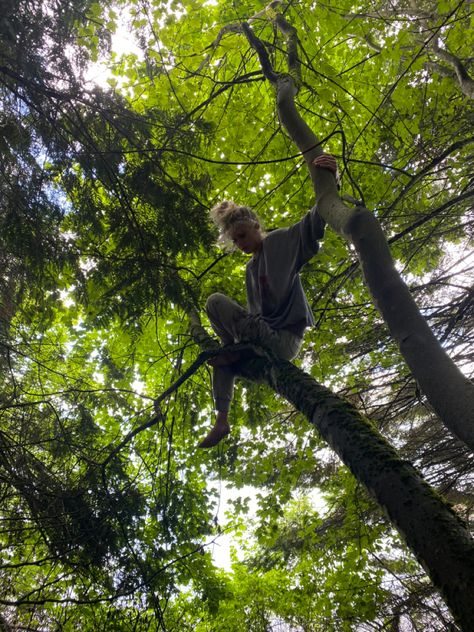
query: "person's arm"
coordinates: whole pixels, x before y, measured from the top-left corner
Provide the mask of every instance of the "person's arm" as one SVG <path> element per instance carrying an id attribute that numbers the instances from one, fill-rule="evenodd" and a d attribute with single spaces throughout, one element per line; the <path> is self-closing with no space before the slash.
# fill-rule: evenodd
<path id="1" fill-rule="evenodd" d="M 291 267 L 297 271 L 310 259 L 316 254 L 319 249 L 319 241 L 324 237 L 325 222 L 317 212 L 317 205 L 314 205 L 305 215 L 300 221 L 288 227 L 269 234 L 268 238 L 281 240 L 281 252 L 282 256 L 288 255 L 292 261 Z M 323 154 L 315 159 L 313 163 L 319 168 L 325 168 L 330 170 L 336 177 L 337 171 L 337 163 L 334 157 L 327 154 Z"/>
<path id="2" fill-rule="evenodd" d="M 298 252 L 298 261 L 297 268 L 301 267 L 307 261 L 319 250 L 319 241 L 324 237 L 325 222 L 317 212 L 317 204 L 305 215 L 302 220 L 288 229 L 288 238 L 293 239 Z M 331 154 L 323 154 L 314 159 L 313 164 L 316 167 L 330 170 L 333 174 L 338 185 L 338 168 L 336 159 Z"/>

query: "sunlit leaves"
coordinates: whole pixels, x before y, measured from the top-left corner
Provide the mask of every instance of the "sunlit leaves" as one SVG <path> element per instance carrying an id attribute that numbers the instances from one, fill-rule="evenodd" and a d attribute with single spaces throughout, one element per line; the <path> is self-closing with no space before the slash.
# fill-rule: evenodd
<path id="1" fill-rule="evenodd" d="M 31 10 L 32 3 L 13 3 L 2 19 L 2 65 L 17 75 L 3 74 L 0 148 L 2 155 L 1 207 L 2 429 L 2 514 L 0 592 L 17 607 L 17 625 L 55 629 L 134 630 L 261 630 L 278 621 L 299 629 L 347 631 L 371 621 L 390 627 L 393 611 L 415 609 L 412 596 L 425 589 L 415 562 L 407 556 L 380 515 L 305 421 L 266 386 L 239 381 L 232 409 L 232 435 L 221 450 L 204 453 L 195 447 L 212 420 L 211 374 L 205 365 L 162 404 L 160 416 L 101 467 L 126 434 L 154 418 L 153 401 L 188 368 L 199 352 L 189 333 L 186 311 L 190 304 L 201 310 L 209 293 L 220 290 L 245 304 L 244 254 L 220 255 L 206 209 L 225 197 L 254 206 L 268 230 L 297 221 L 314 201 L 303 161 L 279 125 L 272 88 L 263 78 L 259 62 L 237 25 L 264 10 L 265 2 L 120 2 L 112 7 L 103 2 L 44 5 L 48 11 Z M 457 243 L 469 248 L 472 177 L 472 108 L 448 66 L 431 45 L 436 39 L 467 65 L 472 54 L 472 16 L 443 2 L 414 19 L 404 1 L 375 12 L 369 3 L 301 4 L 284 9 L 300 35 L 303 83 L 296 100 L 307 121 L 339 160 L 343 192 L 364 200 L 382 221 L 398 265 L 446 346 L 456 355 L 472 328 L 466 265 L 463 275 L 442 257 Z M 317 323 L 297 361 L 318 380 L 345 395 L 427 470 L 436 486 L 454 489 L 468 465 L 454 448 L 438 454 L 434 439 L 412 441 L 412 435 L 434 425 L 363 284 L 350 247 L 328 229 L 320 253 L 303 269 L 303 280 Z M 230 574 L 215 570 L 206 544 L 227 527 L 240 533 L 242 548 Z M 286 69 L 285 44 L 264 12 L 251 22 L 279 72 Z M 80 81 L 86 59 L 110 63 L 113 92 L 108 93 Z M 137 48 L 109 55 L 110 37 L 127 22 Z M 236 491 L 228 523 L 218 515 L 220 479 Z"/>

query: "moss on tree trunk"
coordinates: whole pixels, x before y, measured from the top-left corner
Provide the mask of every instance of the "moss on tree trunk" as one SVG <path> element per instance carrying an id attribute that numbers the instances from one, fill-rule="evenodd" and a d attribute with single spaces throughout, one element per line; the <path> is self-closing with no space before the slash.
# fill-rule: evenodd
<path id="1" fill-rule="evenodd" d="M 319 384 L 310 376 L 289 362 L 277 360 L 271 361 L 258 359 L 242 367 L 242 375 L 253 380 L 264 381 L 305 415 L 354 475 L 367 489 L 385 511 L 446 601 L 456 620 L 465 632 L 474 631 L 474 542 L 467 528 L 449 506 L 423 479 L 421 475 L 409 462 L 402 460 L 395 450 L 382 436 L 375 427 L 350 404 Z"/>

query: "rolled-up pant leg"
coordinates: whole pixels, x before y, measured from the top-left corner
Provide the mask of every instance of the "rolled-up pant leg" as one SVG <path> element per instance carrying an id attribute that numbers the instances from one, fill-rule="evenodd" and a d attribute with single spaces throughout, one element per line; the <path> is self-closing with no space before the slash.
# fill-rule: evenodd
<path id="1" fill-rule="evenodd" d="M 258 316 L 251 314 L 240 305 L 223 294 L 215 293 L 208 298 L 206 305 L 207 314 L 214 330 L 224 344 L 229 344 L 243 342 L 249 342 L 268 348 L 280 358 L 290 360 L 296 356 L 301 346 L 302 338 L 285 330 L 273 330 Z M 234 388 L 234 375 L 230 366 L 228 367 L 215 367 L 213 377 L 213 392 L 217 410 L 226 412 L 229 410 Z"/>

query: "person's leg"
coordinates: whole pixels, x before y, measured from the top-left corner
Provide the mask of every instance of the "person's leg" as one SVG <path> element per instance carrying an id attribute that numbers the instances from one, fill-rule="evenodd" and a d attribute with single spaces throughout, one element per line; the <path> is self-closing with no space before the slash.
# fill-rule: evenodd
<path id="1" fill-rule="evenodd" d="M 249 313 L 240 305 L 225 295 L 220 293 L 213 293 L 208 298 L 206 304 L 206 312 L 209 318 L 212 328 L 224 344 L 230 344 L 236 342 L 238 337 L 238 322 Z"/>
<path id="2" fill-rule="evenodd" d="M 239 332 L 242 321 L 249 315 L 245 309 L 233 300 L 222 294 L 215 293 L 209 296 L 206 305 L 206 311 L 212 326 L 215 332 L 220 338 L 224 345 L 229 345 L 233 343 L 239 342 L 240 337 Z M 207 363 L 214 367 L 221 366 L 227 366 L 241 359 L 241 353 L 229 351 L 228 353 L 221 353 L 217 356 L 209 360 Z"/>
<path id="3" fill-rule="evenodd" d="M 291 360 L 296 357 L 301 347 L 302 342 L 302 338 L 286 330 L 277 330 L 273 329 L 260 317 L 248 314 L 246 318 L 241 321 L 239 331 L 240 341 L 252 343 L 267 349 L 279 358 L 286 360 Z"/>
<path id="4" fill-rule="evenodd" d="M 206 436 L 198 445 L 199 448 L 210 448 L 215 446 L 230 433 L 230 426 L 228 420 L 228 412 L 219 410 L 216 410 L 216 420 L 214 425 Z"/>
<path id="5" fill-rule="evenodd" d="M 229 366 L 240 359 L 240 355 L 231 353 L 221 354 L 214 359 L 210 360 L 209 364 L 213 367 L 213 390 L 216 412 L 216 423 L 205 438 L 200 442 L 198 447 L 205 448 L 212 447 L 218 444 L 220 440 L 229 434 L 230 430 L 228 416 L 234 388 L 234 374 Z M 248 312 L 234 301 L 219 293 L 214 293 L 208 299 L 206 305 L 206 311 L 214 331 L 225 345 L 238 342 L 238 324 Z"/>
<path id="6" fill-rule="evenodd" d="M 228 415 L 233 394 L 234 386 L 234 375 L 230 367 L 218 366 L 213 368 L 213 390 L 216 412 L 216 420 L 214 425 L 208 434 L 197 446 L 201 448 L 208 448 L 217 445 L 230 431 L 230 426 L 228 420 Z"/>
<path id="7" fill-rule="evenodd" d="M 251 314 L 235 302 L 224 295 L 216 293 L 211 295 L 208 300 L 206 306 L 207 313 L 214 331 L 218 334 L 224 344 L 243 342 L 253 343 L 267 348 L 280 358 L 290 360 L 296 356 L 301 346 L 302 339 L 288 331 L 271 329 L 260 317 Z M 213 391 L 217 413 L 215 425 L 198 447 L 212 447 L 218 444 L 220 440 L 229 434 L 230 428 L 228 421 L 228 413 L 233 394 L 234 384 L 234 376 L 231 365 L 242 358 L 240 353 L 234 354 L 230 352 L 224 355 L 222 364 L 218 363 L 214 364 L 213 379 Z"/>
<path id="8" fill-rule="evenodd" d="M 247 342 L 267 348 L 279 357 L 290 360 L 296 356 L 300 348 L 302 339 L 286 330 L 274 330 L 259 316 L 251 314 L 236 302 L 221 293 L 214 293 L 208 299 L 206 306 L 207 314 L 214 330 L 225 345 Z M 222 354 L 209 361 L 210 366 L 226 366 L 243 358 L 242 354 L 229 351 L 229 354 Z"/>

